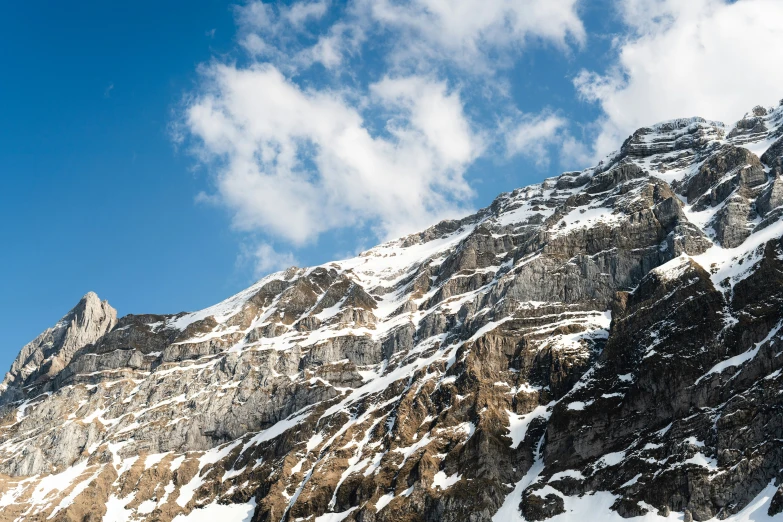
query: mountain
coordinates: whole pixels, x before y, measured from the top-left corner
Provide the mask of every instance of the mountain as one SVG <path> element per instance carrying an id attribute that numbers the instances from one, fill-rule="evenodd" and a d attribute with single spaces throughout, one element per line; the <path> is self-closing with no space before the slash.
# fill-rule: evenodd
<path id="1" fill-rule="evenodd" d="M 70 361 L 75 353 L 81 348 L 98 340 L 117 324 L 117 312 L 105 301 L 101 301 L 95 293 L 90 292 L 81 299 L 79 303 L 51 328 L 47 329 L 34 340 L 23 347 L 0 385 L 0 404 L 24 398 L 26 394 L 22 390 L 39 382 L 47 380 L 57 375 Z"/>
<path id="2" fill-rule="evenodd" d="M 272 274 L 224 302 L 193 314 L 116 316 L 110 306 L 90 293 L 70 314 L 22 350 L 0 391 L 0 520 L 105 521 L 468 521 L 472 522 L 658 520 L 783 520 L 783 132 L 783 106 L 754 109 L 733 126 L 697 118 L 674 120 L 636 131 L 618 150 L 596 166 L 503 194 L 479 213 L 381 245 L 348 260 Z"/>

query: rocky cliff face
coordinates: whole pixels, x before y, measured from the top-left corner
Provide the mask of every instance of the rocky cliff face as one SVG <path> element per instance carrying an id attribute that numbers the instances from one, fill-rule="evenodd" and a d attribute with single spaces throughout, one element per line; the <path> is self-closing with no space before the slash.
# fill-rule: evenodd
<path id="1" fill-rule="evenodd" d="M 79 349 L 98 340 L 117 324 L 117 312 L 105 301 L 101 301 L 95 293 L 90 292 L 81 299 L 77 305 L 52 327 L 47 329 L 34 340 L 23 347 L 0 385 L 0 405 L 17 400 L 22 399 L 26 396 L 24 387 L 39 386 L 53 378 L 65 368 Z"/>
<path id="2" fill-rule="evenodd" d="M 297 521 L 469 521 L 671 519 L 783 520 L 783 242 L 783 108 L 756 108 L 733 127 L 693 117 L 640 129 L 598 166 L 504 194 L 480 213 L 378 246 L 353 259 L 273 274 L 217 306 L 189 314 L 127 316 L 116 321 L 114 310 L 90 294 L 62 321 L 24 348 L 5 381 L 0 396 L 0 520 Z"/>

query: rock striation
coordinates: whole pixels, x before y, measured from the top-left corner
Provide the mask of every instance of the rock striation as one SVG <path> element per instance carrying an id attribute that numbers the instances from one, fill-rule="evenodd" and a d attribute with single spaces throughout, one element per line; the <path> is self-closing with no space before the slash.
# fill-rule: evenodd
<path id="1" fill-rule="evenodd" d="M 783 517 L 783 230 L 782 220 L 783 108 L 755 108 L 732 127 L 698 118 L 674 120 L 639 130 L 599 165 L 504 194 L 479 212 L 373 248 L 352 259 L 274 273 L 220 304 L 194 313 L 116 316 L 115 310 L 90 293 L 55 326 L 24 347 L 0 389 L 0 520 L 18 520 L 359 522 L 424 521 L 617 520 L 642 516 L 647 520 L 769 520 Z"/>
<path id="2" fill-rule="evenodd" d="M 0 404 L 25 396 L 23 389 L 30 386 L 40 386 L 53 378 L 67 366 L 76 352 L 85 346 L 93 343 L 102 337 L 117 324 L 117 312 L 105 301 L 101 301 L 94 292 L 88 292 L 80 302 L 52 327 L 47 329 L 35 339 L 23 347 L 0 385 Z"/>

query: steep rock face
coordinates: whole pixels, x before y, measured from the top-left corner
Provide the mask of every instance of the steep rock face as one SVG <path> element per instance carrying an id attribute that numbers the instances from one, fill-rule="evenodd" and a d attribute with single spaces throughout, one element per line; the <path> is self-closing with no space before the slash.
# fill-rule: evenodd
<path id="1" fill-rule="evenodd" d="M 783 223 L 780 219 L 780 132 L 783 109 L 755 109 L 733 127 L 692 117 L 640 129 L 599 165 L 504 194 L 478 213 L 378 246 L 352 259 L 275 273 L 218 305 L 193 313 L 117 317 L 108 305 L 91 303 L 23 349 L 0 393 L 0 520 L 243 520 L 266 521 L 469 521 L 566 520 L 583 512 L 602 519 L 638 516 L 700 520 L 780 514 L 783 425 L 781 398 L 783 273 Z"/>
<path id="2" fill-rule="evenodd" d="M 53 378 L 67 366 L 77 351 L 101 338 L 117 324 L 117 312 L 105 301 L 101 301 L 95 293 L 90 292 L 81 299 L 77 305 L 52 327 L 47 329 L 34 340 L 23 347 L 0 385 L 0 404 L 19 396 L 23 393 L 19 389 L 27 386 L 38 385 Z"/>

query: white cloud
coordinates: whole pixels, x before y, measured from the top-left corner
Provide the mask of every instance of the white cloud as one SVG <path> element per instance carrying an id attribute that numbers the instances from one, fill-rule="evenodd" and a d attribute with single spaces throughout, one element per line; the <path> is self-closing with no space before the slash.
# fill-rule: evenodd
<path id="1" fill-rule="evenodd" d="M 272 4 L 259 1 L 251 1 L 236 7 L 236 17 L 240 26 L 249 30 L 259 30 L 267 32 L 278 32 L 293 28 L 301 30 L 308 22 L 317 21 L 325 15 L 329 6 L 329 2 L 325 0 L 316 0 L 314 1 L 300 1 L 289 4 Z"/>
<path id="2" fill-rule="evenodd" d="M 297 261 L 293 254 L 289 252 L 282 253 L 275 250 L 273 246 L 264 242 L 262 242 L 251 248 L 244 247 L 243 257 L 248 261 L 253 263 L 254 277 L 259 278 L 269 273 L 297 265 Z"/>
<path id="3" fill-rule="evenodd" d="M 331 70 L 337 69 L 344 61 L 346 57 L 357 53 L 360 46 L 366 39 L 366 34 L 360 26 L 339 22 L 332 25 L 325 34 L 319 36 L 315 44 L 302 50 L 296 56 L 296 62 L 301 66 L 307 66 L 318 63 Z"/>
<path id="4" fill-rule="evenodd" d="M 296 26 L 300 26 L 310 20 L 319 19 L 325 15 L 327 11 L 328 5 L 328 1 L 320 0 L 322 1 L 298 2 L 292 4 L 286 8 L 284 8 L 283 15 L 289 22 Z"/>
<path id="5" fill-rule="evenodd" d="M 456 169 L 472 161 L 476 156 L 481 146 L 480 141 L 472 132 L 463 113 L 462 103 L 457 93 L 448 93 L 445 84 L 424 77 L 413 76 L 402 78 L 386 78 L 372 85 L 370 90 L 384 106 L 400 110 L 404 116 L 403 120 L 389 122 L 389 130 L 402 142 L 410 146 L 422 137 L 431 147 L 434 154 L 448 162 L 445 166 L 448 170 Z"/>
<path id="6" fill-rule="evenodd" d="M 511 65 L 505 55 L 516 56 L 523 47 L 533 42 L 544 42 L 567 50 L 570 42 L 582 46 L 587 36 L 577 11 L 579 0 L 352 0 L 339 11 L 342 15 L 339 20 L 318 34 L 308 32 L 307 23 L 321 20 L 330 9 L 339 10 L 327 1 L 301 1 L 286 5 L 268 4 L 258 1 L 252 1 L 236 9 L 241 45 L 253 55 L 274 61 L 279 68 L 305 68 L 319 62 L 330 70 L 342 64 L 346 55 L 357 53 L 360 46 L 373 34 L 373 45 L 384 47 L 385 57 L 398 73 L 429 72 L 439 63 L 455 65 L 463 70 L 484 73 L 495 69 L 502 64 Z M 300 41 L 301 34 L 311 37 Z"/>
<path id="7" fill-rule="evenodd" d="M 783 71 L 777 64 L 783 62 L 783 47 L 780 43 L 780 21 L 783 17 L 783 2 L 776 0 L 741 0 L 734 2 L 722 0 L 617 0 L 623 21 L 629 27 L 629 34 L 617 41 L 618 62 L 603 75 L 583 70 L 575 80 L 576 87 L 584 98 L 599 103 L 604 113 L 594 147 L 597 157 L 619 148 L 621 141 L 637 128 L 668 119 L 686 116 L 700 116 L 732 123 L 757 104 L 768 105 L 776 104 L 781 95 Z"/>
<path id="8" fill-rule="evenodd" d="M 291 71 L 308 68 L 315 63 L 321 63 L 328 68 L 334 68 L 342 62 L 343 56 L 354 51 L 364 38 L 360 25 L 337 22 L 325 30 L 320 27 L 311 28 L 307 25 L 317 23 L 327 14 L 330 4 L 327 0 L 294 2 L 290 4 L 271 4 L 253 0 L 235 8 L 235 16 L 238 27 L 238 39 L 241 46 L 255 59 L 273 62 L 281 69 Z"/>
<path id="9" fill-rule="evenodd" d="M 549 147 L 559 139 L 567 139 L 566 120 L 552 113 L 517 118 L 513 125 L 495 126 L 498 113 L 515 112 L 500 72 L 530 43 L 553 45 L 568 53 L 570 44 L 583 45 L 586 33 L 577 13 L 579 0 L 351 0 L 347 3 L 311 0 L 288 3 L 248 2 L 235 8 L 238 44 L 249 54 L 248 66 L 215 62 L 201 67 L 201 86 L 189 99 L 174 140 L 179 144 L 188 136 L 199 161 L 207 166 L 215 182 L 213 192 L 197 198 L 229 208 L 235 229 L 299 247 L 318 238 L 322 233 L 339 228 L 368 226 L 381 240 L 419 230 L 441 219 L 465 216 L 475 193 L 464 177 L 467 170 L 495 139 L 506 147 L 509 157 L 520 154 L 545 166 Z M 262 272 L 289 262 L 290 254 L 279 254 L 264 242 L 257 250 Z M 310 66 L 321 64 L 331 73 L 313 75 Z"/>
<path id="10" fill-rule="evenodd" d="M 569 39 L 581 45 L 585 39 L 585 30 L 577 12 L 578 0 L 361 0 L 369 8 L 372 18 L 386 28 L 400 31 L 393 57 L 397 62 L 418 64 L 431 59 L 447 60 L 464 68 L 478 72 L 493 69 L 499 59 L 498 52 L 515 52 L 533 41 L 552 43 L 566 50 Z"/>
<path id="11" fill-rule="evenodd" d="M 237 15 L 237 19 L 240 25 L 249 28 L 266 30 L 274 26 L 277 17 L 271 5 L 259 1 L 255 2 L 249 2 L 242 6 L 236 7 Z"/>
<path id="12" fill-rule="evenodd" d="M 442 218 L 462 215 L 473 193 L 462 175 L 482 150 L 482 143 L 466 119 L 459 93 L 448 89 L 444 83 L 423 77 L 385 78 L 371 86 L 366 110 L 361 111 L 340 93 L 329 90 L 305 90 L 290 81 L 274 66 L 257 64 L 244 69 L 216 63 L 204 69 L 204 91 L 192 100 L 186 111 L 185 124 L 191 135 L 197 138 L 199 158 L 214 167 L 218 199 L 232 211 L 234 225 L 240 230 L 266 233 L 300 245 L 331 229 L 370 223 L 381 237 L 389 237 L 421 228 Z M 365 111 L 387 115 L 387 124 L 382 133 L 371 134 Z"/>
<path id="13" fill-rule="evenodd" d="M 546 166 L 549 161 L 549 153 L 547 149 L 550 145 L 564 141 L 567 137 L 563 133 L 569 122 L 560 116 L 546 112 L 535 116 L 527 115 L 517 125 L 505 132 L 506 150 L 507 156 L 512 156 L 520 154 L 531 159 L 539 166 Z"/>
<path id="14" fill-rule="evenodd" d="M 565 134 L 560 145 L 560 163 L 564 168 L 578 170 L 584 169 L 586 165 L 590 165 L 594 159 L 594 152 L 585 141 L 577 138 L 570 134 Z"/>

